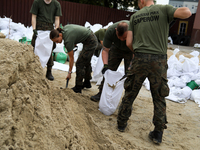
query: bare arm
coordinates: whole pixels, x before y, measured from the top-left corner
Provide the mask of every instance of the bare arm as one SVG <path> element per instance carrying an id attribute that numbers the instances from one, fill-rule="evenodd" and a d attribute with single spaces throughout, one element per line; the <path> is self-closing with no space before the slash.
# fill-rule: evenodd
<path id="1" fill-rule="evenodd" d="M 36 18 L 37 16 L 33 14 L 32 15 L 32 23 L 31 21 L 33 30 L 36 29 Z"/>
<path id="2" fill-rule="evenodd" d="M 66 80 L 67 78 L 71 79 L 71 73 L 69 73 L 73 71 L 72 70 L 74 62 L 74 54 L 73 50 L 69 52 L 68 51 L 69 61 L 69 70 Z"/>
<path id="3" fill-rule="evenodd" d="M 103 41 L 100 41 L 101 45 L 103 45 Z"/>
<path id="4" fill-rule="evenodd" d="M 102 59 L 104 64 L 108 64 L 108 57 L 109 53 L 108 55 L 109 49 L 110 48 L 103 47 L 102 55 Z"/>
<path id="5" fill-rule="evenodd" d="M 55 16 L 55 29 L 57 29 L 59 27 L 60 23 L 60 17 L 59 16 Z"/>
<path id="6" fill-rule="evenodd" d="M 191 10 L 190 12 L 189 8 L 185 7 L 181 7 L 177 9 L 174 14 L 174 18 L 178 18 L 183 19 L 189 18 L 191 15 Z"/>
<path id="7" fill-rule="evenodd" d="M 132 46 L 133 40 L 133 36 L 132 31 L 128 31 L 127 37 L 126 40 L 126 44 L 129 49 L 133 51 L 134 51 Z"/>

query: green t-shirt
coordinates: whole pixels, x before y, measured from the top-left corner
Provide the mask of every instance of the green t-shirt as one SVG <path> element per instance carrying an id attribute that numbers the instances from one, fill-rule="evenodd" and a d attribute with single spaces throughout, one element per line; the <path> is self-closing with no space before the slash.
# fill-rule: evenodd
<path id="1" fill-rule="evenodd" d="M 52 0 L 50 4 L 47 4 L 43 1 L 45 0 L 34 0 L 34 1 L 31 8 L 30 13 L 31 13 L 37 16 L 36 19 L 36 21 L 40 21 L 44 22 L 51 23 L 53 24 L 55 21 L 55 16 L 62 16 L 61 8 L 60 3 L 56 0 Z"/>
<path id="2" fill-rule="evenodd" d="M 89 36 L 92 32 L 90 29 L 82 26 L 73 24 L 69 24 L 69 25 L 64 26 L 63 30 L 65 31 L 62 31 L 63 37 L 65 48 L 66 48 L 68 52 L 72 51 L 75 45 L 75 44 L 84 42 Z"/>
<path id="3" fill-rule="evenodd" d="M 174 13 L 176 9 L 169 5 L 150 5 L 152 6 L 142 8 L 142 9 L 133 14 L 130 19 L 130 24 L 129 28 L 133 33 L 133 48 L 135 52 L 147 53 L 154 54 L 166 54 L 167 52 L 168 36 L 169 28 L 169 24 L 174 18 Z"/>
<path id="4" fill-rule="evenodd" d="M 102 41 L 103 41 L 106 31 L 106 29 L 100 29 L 94 33 L 96 36 L 99 42 Z"/>
<path id="5" fill-rule="evenodd" d="M 121 50 L 130 51 L 130 50 L 126 45 L 126 39 L 125 41 L 121 41 L 120 38 L 119 40 L 116 34 L 116 29 L 114 28 L 117 28 L 118 23 L 122 22 L 126 22 L 129 26 L 129 21 L 125 20 L 123 20 L 118 22 L 117 22 L 110 26 L 108 28 L 105 34 L 103 42 L 104 47 L 109 48 L 113 45 L 117 48 Z"/>

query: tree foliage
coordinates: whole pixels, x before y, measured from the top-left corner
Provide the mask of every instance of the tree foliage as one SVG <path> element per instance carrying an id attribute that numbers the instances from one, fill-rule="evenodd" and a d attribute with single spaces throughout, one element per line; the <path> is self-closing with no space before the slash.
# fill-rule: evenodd
<path id="1" fill-rule="evenodd" d="M 77 3 L 88 4 L 102 6 L 116 9 L 127 10 L 128 7 L 131 7 L 136 6 L 136 8 L 138 4 L 138 0 L 62 0 L 65 1 L 75 2 Z"/>

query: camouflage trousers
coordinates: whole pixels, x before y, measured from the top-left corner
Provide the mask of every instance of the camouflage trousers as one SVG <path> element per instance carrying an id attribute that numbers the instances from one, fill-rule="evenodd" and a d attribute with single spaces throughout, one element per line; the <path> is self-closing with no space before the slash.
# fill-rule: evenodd
<path id="1" fill-rule="evenodd" d="M 83 48 L 76 62 L 76 86 L 82 86 L 83 84 L 83 79 L 88 80 L 92 79 L 91 74 L 92 70 L 91 65 L 91 59 L 97 46 L 98 42 L 96 37 L 92 32 L 89 37 L 83 42 Z"/>
<path id="2" fill-rule="evenodd" d="M 37 21 L 36 26 L 36 30 L 50 31 L 54 29 L 53 26 L 53 24 L 47 23 L 45 22 Z M 53 51 L 56 47 L 56 43 L 54 42 L 53 41 L 53 45 L 50 57 L 47 63 L 47 70 L 51 70 L 53 65 L 54 65 L 52 53 Z M 35 47 L 35 43 L 37 36 L 33 34 L 31 44 L 34 48 Z"/>
<path id="3" fill-rule="evenodd" d="M 94 52 L 94 55 L 98 57 L 99 57 L 101 50 L 103 47 L 101 43 L 99 42 L 98 41 L 98 45 Z"/>
<path id="4" fill-rule="evenodd" d="M 109 69 L 113 71 L 116 71 L 118 68 L 122 60 L 124 59 L 124 72 L 126 73 L 127 71 L 133 56 L 133 54 L 131 50 L 127 52 L 128 51 L 124 51 L 119 49 L 114 46 L 112 46 L 109 51 L 108 66 Z M 99 92 L 102 92 L 104 81 L 105 80 L 104 77 L 99 87 Z"/>
<path id="5" fill-rule="evenodd" d="M 143 83 L 146 78 L 147 77 L 150 82 L 150 89 L 153 100 L 154 110 L 153 123 L 155 127 L 155 130 L 162 131 L 167 128 L 166 126 L 167 122 L 166 111 L 166 103 L 165 98 L 169 93 L 169 89 L 167 83 L 167 71 L 168 67 L 167 62 L 167 55 L 144 54 L 142 53 L 135 53 L 135 55 L 130 71 L 124 84 L 125 94 L 122 100 L 122 102 L 119 108 L 119 110 L 117 120 L 119 126 L 122 126 L 126 124 L 132 112 L 132 105 L 140 90 Z"/>

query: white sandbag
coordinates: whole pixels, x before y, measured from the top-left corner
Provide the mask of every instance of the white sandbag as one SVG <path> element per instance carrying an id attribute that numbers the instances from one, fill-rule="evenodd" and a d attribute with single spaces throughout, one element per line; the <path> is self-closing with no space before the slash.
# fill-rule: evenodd
<path id="1" fill-rule="evenodd" d="M 181 74 L 182 68 L 182 63 L 180 62 L 179 61 L 176 57 L 175 55 L 179 52 L 179 49 L 175 49 L 173 52 L 173 55 L 169 58 L 167 62 L 168 64 L 167 77 L 178 76 L 182 75 Z"/>
<path id="2" fill-rule="evenodd" d="M 56 47 L 53 51 L 55 53 L 59 53 L 60 52 L 66 54 L 64 50 L 64 43 L 62 42 L 63 43 L 58 43 L 57 42 Z"/>
<path id="3" fill-rule="evenodd" d="M 143 85 L 144 85 L 146 89 L 150 91 L 150 83 L 148 79 L 149 78 L 146 78 L 143 83 Z"/>
<path id="4" fill-rule="evenodd" d="M 64 71 L 68 72 L 69 70 L 69 65 L 68 64 L 64 64 L 54 61 L 54 65 L 53 65 L 52 69 Z M 72 72 L 76 72 L 76 66 L 73 66 Z"/>
<path id="5" fill-rule="evenodd" d="M 102 72 L 102 70 L 104 66 L 102 58 L 102 49 L 98 58 L 98 60 L 96 64 L 96 66 L 93 72 L 92 80 L 96 81 L 100 80 L 98 79 L 101 78 L 103 76 L 101 70 Z"/>
<path id="6" fill-rule="evenodd" d="M 166 99 L 179 103 L 186 103 L 187 101 L 187 99 L 186 98 L 182 98 L 178 96 L 181 94 L 181 88 L 175 87 L 171 87 L 170 90 L 169 96 L 165 97 Z M 191 89 L 188 90 L 191 91 Z"/>
<path id="7" fill-rule="evenodd" d="M 196 58 L 198 59 L 194 59 L 197 57 L 193 58 L 190 58 L 192 59 L 186 58 L 185 59 L 185 60 L 182 66 L 183 68 L 183 73 L 190 72 L 192 72 L 197 73 L 198 71 L 198 63 L 199 65 L 198 60 L 200 59 Z"/>
<path id="8" fill-rule="evenodd" d="M 99 104 L 99 109 L 102 113 L 106 115 L 110 115 L 113 114 L 116 110 L 122 95 L 124 87 L 123 89 L 123 87 L 125 79 L 119 81 L 123 76 L 124 75 L 119 72 L 108 70 L 107 70 L 104 75 L 105 80 L 102 93 L 101 96 Z"/>
<path id="9" fill-rule="evenodd" d="M 200 89 L 195 89 L 197 90 L 193 90 L 191 94 L 191 98 L 190 99 L 194 101 L 195 101 L 195 104 L 196 102 L 199 106 L 200 108 Z"/>
<path id="10" fill-rule="evenodd" d="M 79 56 L 79 55 L 83 48 L 83 44 L 81 43 L 77 43 L 79 44 L 76 44 L 78 48 L 77 49 L 74 53 L 74 62 L 76 62 Z"/>
<path id="11" fill-rule="evenodd" d="M 95 24 L 92 26 L 90 26 L 90 28 L 93 32 L 94 33 L 103 27 L 102 26 L 101 24 Z"/>
<path id="12" fill-rule="evenodd" d="M 51 41 L 49 37 L 50 31 L 38 31 L 38 35 L 36 39 L 35 46 L 35 48 L 34 53 L 38 56 L 39 56 L 41 64 L 42 67 L 44 68 L 48 61 L 50 57 L 53 45 L 53 41 Z"/>
<path id="13" fill-rule="evenodd" d="M 190 87 L 186 86 L 178 91 L 176 92 L 178 93 L 175 93 L 176 96 L 180 98 L 188 100 L 188 98 L 189 100 L 192 92 L 192 89 Z"/>
<path id="14" fill-rule="evenodd" d="M 170 35 L 168 38 L 168 41 L 171 41 L 167 43 L 169 44 L 173 44 L 173 41 Z"/>

